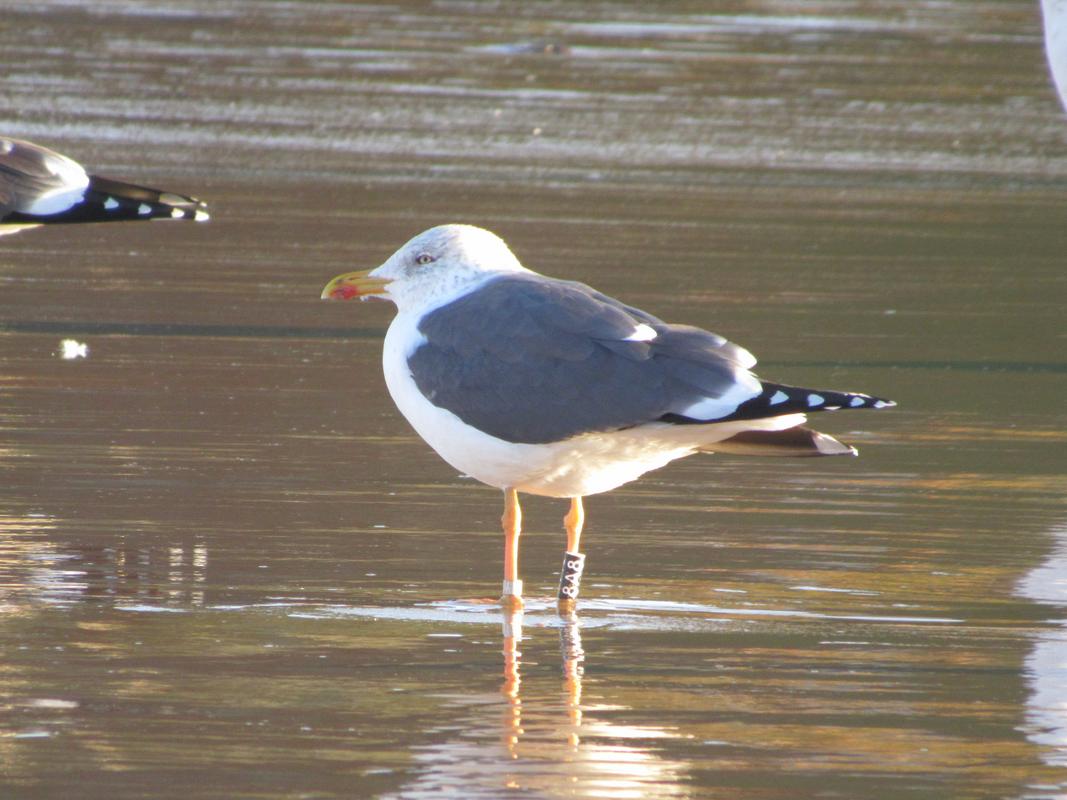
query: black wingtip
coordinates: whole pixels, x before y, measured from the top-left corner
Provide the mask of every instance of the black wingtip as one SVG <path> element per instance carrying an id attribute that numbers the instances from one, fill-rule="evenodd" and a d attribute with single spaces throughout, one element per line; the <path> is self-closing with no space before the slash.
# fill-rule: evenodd
<path id="1" fill-rule="evenodd" d="M 209 217 L 206 203 L 193 197 L 96 176 L 90 176 L 90 182 L 83 201 L 80 205 L 84 208 L 84 213 L 94 215 L 94 221 L 104 221 L 130 219 L 179 219 L 195 221 L 206 221 Z"/>
<path id="2" fill-rule="evenodd" d="M 167 219 L 202 221 L 210 219 L 206 203 L 194 197 L 96 176 L 90 176 L 89 185 L 85 190 L 82 199 L 62 211 L 53 214 L 37 216 L 20 213 L 10 214 L 3 220 L 5 224 L 32 223 L 37 224 L 66 224 Z"/>
<path id="3" fill-rule="evenodd" d="M 842 392 L 831 390 L 816 390 L 766 382 L 762 382 L 762 393 L 744 402 L 730 415 L 714 420 L 695 420 L 672 414 L 667 415 L 661 420 L 678 424 L 688 424 L 765 418 L 797 413 L 807 413 L 848 409 L 882 409 L 897 406 L 895 401 L 860 393 Z"/>

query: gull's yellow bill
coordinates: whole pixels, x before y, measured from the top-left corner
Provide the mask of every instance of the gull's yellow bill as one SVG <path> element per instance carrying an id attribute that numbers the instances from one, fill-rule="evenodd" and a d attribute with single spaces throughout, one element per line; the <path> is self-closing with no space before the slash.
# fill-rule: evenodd
<path id="1" fill-rule="evenodd" d="M 338 300 L 347 300 L 358 298 L 385 297 L 384 290 L 391 280 L 370 276 L 370 270 L 352 272 L 339 275 L 330 280 L 321 293 L 321 299 Z"/>

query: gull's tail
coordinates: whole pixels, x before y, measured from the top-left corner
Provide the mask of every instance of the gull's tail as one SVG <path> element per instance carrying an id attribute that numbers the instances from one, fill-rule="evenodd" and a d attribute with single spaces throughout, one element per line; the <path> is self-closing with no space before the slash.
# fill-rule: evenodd
<path id="1" fill-rule="evenodd" d="M 858 454 L 855 448 L 842 443 L 832 436 L 801 426 L 778 431 L 756 430 L 745 431 L 727 439 L 700 448 L 702 451 L 743 455 L 789 457 L 806 457 L 848 455 L 854 456 Z"/>

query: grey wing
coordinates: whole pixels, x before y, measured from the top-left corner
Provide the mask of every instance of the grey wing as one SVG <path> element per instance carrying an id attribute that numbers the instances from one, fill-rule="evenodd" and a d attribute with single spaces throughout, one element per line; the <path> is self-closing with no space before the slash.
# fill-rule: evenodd
<path id="1" fill-rule="evenodd" d="M 69 193 L 77 194 L 88 186 L 89 179 L 83 168 L 70 158 L 38 145 L 22 140 L 0 137 L 0 219 L 12 212 L 33 213 L 52 213 L 47 209 L 41 210 L 35 209 L 35 204 L 40 203 L 43 198 L 64 196 Z M 69 202 L 59 201 L 59 205 L 65 207 Z"/>
<path id="2" fill-rule="evenodd" d="M 492 280 L 482 288 L 426 315 L 418 326 L 426 341 L 413 352 L 408 363 L 418 388 L 433 404 L 451 411 L 467 423 L 491 435 L 511 442 L 544 443 L 563 440 L 583 433 L 618 430 L 678 415 L 710 421 L 733 412 L 740 403 L 760 393 L 760 383 L 723 349 L 721 337 L 693 328 L 667 325 L 656 318 L 608 298 L 580 284 L 534 276 L 511 276 Z"/>

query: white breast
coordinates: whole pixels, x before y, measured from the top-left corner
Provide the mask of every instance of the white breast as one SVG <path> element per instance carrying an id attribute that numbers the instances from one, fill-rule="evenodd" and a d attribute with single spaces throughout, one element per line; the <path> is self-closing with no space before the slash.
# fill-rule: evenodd
<path id="1" fill-rule="evenodd" d="M 453 413 L 430 403 L 417 387 L 408 365 L 408 357 L 425 340 L 417 328 L 418 316 L 408 313 L 399 313 L 386 334 L 383 351 L 383 366 L 387 387 L 397 407 L 416 431 L 441 457 L 458 470 L 491 486 L 521 488 L 526 486 L 536 474 L 546 470 L 545 460 L 552 460 L 548 451 L 553 446 L 510 443 L 484 433 L 465 423 Z"/>

